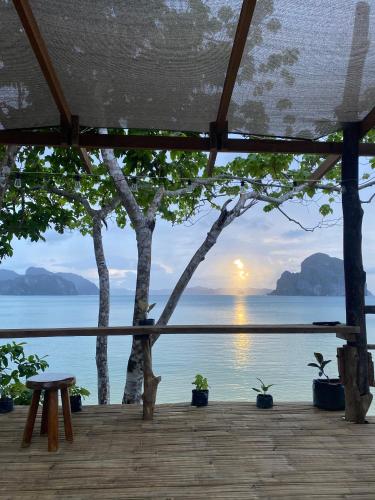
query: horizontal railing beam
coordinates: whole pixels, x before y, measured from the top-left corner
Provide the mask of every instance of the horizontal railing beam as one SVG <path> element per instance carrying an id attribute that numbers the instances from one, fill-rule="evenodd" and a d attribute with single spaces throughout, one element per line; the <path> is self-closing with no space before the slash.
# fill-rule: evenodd
<path id="1" fill-rule="evenodd" d="M 157 326 L 124 326 L 102 327 L 85 327 L 26 329 L 0 329 L 0 339 L 50 337 L 93 336 L 119 336 L 165 334 L 273 334 L 324 334 L 328 333 L 348 335 L 354 335 L 359 332 L 359 328 L 340 324 L 340 325 L 287 324 L 286 324 L 261 324 L 257 325 L 170 325 L 161 327 Z"/>
<path id="2" fill-rule="evenodd" d="M 365 314 L 375 314 L 375 305 L 367 305 L 369 306 L 365 306 Z"/>
<path id="3" fill-rule="evenodd" d="M 0 144 L 34 146 L 65 147 L 71 145 L 87 149 L 96 148 L 147 149 L 198 151 L 212 152 L 212 145 L 209 138 L 200 136 L 190 137 L 168 136 L 156 135 L 152 136 L 81 133 L 74 140 L 75 144 L 68 144 L 66 135 L 58 132 L 48 132 L 13 130 L 0 130 Z M 310 154 L 329 155 L 342 153 L 342 142 L 330 142 L 299 140 L 259 139 L 241 139 L 230 138 L 223 140 L 216 152 L 239 153 L 263 153 Z M 360 143 L 359 150 L 359 156 L 375 156 L 375 143 Z"/>

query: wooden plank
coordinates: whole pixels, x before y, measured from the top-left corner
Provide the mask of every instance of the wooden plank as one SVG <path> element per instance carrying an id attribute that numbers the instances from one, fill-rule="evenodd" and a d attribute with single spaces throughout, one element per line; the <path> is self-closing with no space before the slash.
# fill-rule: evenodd
<path id="1" fill-rule="evenodd" d="M 70 128 L 72 125 L 72 114 L 64 94 L 59 80 L 49 55 L 47 47 L 42 36 L 28 0 L 13 0 L 14 5 L 30 43 L 32 49 L 35 55 L 40 67 L 60 114 L 63 123 Z M 92 165 L 87 153 L 79 148 L 79 153 L 85 169 L 88 173 L 92 173 Z"/>
<path id="2" fill-rule="evenodd" d="M 86 149 L 95 148 L 147 149 L 157 149 L 195 151 L 210 151 L 210 139 L 203 137 L 144 136 L 114 135 L 104 135 L 92 133 L 79 134 L 79 146 Z M 249 139 L 228 139 L 223 142 L 221 152 L 234 153 L 258 153 L 319 154 L 342 153 L 342 142 L 322 142 L 295 140 Z M 0 144 L 43 145 L 54 147 L 62 147 L 67 145 L 63 134 L 54 132 L 38 132 L 18 130 L 0 130 Z M 360 144 L 359 149 L 359 156 L 375 156 L 375 144 Z"/>
<path id="3" fill-rule="evenodd" d="M 62 118 L 67 124 L 71 125 L 72 115 L 65 97 L 63 91 L 49 55 L 46 45 L 44 41 L 29 3 L 28 0 L 13 0 L 14 5 L 30 43 L 30 44 L 39 64 L 54 100 Z"/>
<path id="4" fill-rule="evenodd" d="M 367 305 L 369 306 L 365 306 L 365 314 L 375 314 L 375 305 Z"/>
<path id="5" fill-rule="evenodd" d="M 125 326 L 103 327 L 74 327 L 66 328 L 0 329 L 0 338 L 24 338 L 47 337 L 86 336 L 129 335 L 177 334 L 291 334 L 354 334 L 359 332 L 359 328 L 340 324 L 335 326 L 328 325 L 298 324 L 259 324 L 257 325 L 170 325 L 162 327 L 154 326 Z"/>
<path id="6" fill-rule="evenodd" d="M 367 344 L 367 349 L 370 350 L 375 350 L 375 344 Z"/>
<path id="7" fill-rule="evenodd" d="M 247 39 L 256 4 L 256 0 L 243 0 L 242 6 L 230 56 L 227 69 L 219 105 L 216 120 L 216 127 L 219 129 L 223 127 L 227 120 L 227 115 L 239 69 L 241 62 Z M 206 176 L 211 177 L 217 156 L 216 151 L 211 151 L 206 168 Z"/>
<path id="8" fill-rule="evenodd" d="M 375 488 L 375 459 L 373 451 L 375 446 L 374 417 L 369 417 L 370 426 L 349 425 L 341 419 L 341 412 L 318 411 L 309 403 L 279 403 L 276 398 L 274 409 L 258 410 L 254 403 L 255 396 L 248 396 L 251 401 L 235 402 L 214 402 L 215 387 L 212 381 L 209 406 L 205 408 L 195 408 L 186 403 L 156 405 L 153 423 L 141 421 L 142 409 L 139 405 L 85 406 L 82 412 L 72 415 L 75 434 L 74 444 L 61 440 L 58 453 L 47 453 L 46 438 L 34 434 L 31 448 L 20 450 L 19 443 L 27 413 L 27 407 L 17 407 L 13 413 L 1 415 L 0 438 L 0 497 L 14 500 L 63 498 L 88 500 L 94 498 L 106 500 L 159 498 L 220 500 L 299 499 L 339 500 L 353 498 L 373 500 Z"/>
<path id="9" fill-rule="evenodd" d="M 222 93 L 219 105 L 216 121 L 218 125 L 223 124 L 227 119 L 227 115 L 233 91 L 248 35 L 249 30 L 256 4 L 256 0 L 243 0 L 242 6 L 236 31 L 227 70 Z"/>

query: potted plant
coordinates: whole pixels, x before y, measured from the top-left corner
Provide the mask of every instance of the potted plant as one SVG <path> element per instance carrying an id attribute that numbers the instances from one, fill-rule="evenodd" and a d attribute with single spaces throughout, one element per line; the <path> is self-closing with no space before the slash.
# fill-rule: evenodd
<path id="1" fill-rule="evenodd" d="M 78 412 L 82 410 L 82 398 L 86 400 L 86 397 L 90 396 L 90 391 L 84 387 L 80 387 L 75 384 L 69 388 L 70 401 L 71 409 L 72 412 Z"/>
<path id="2" fill-rule="evenodd" d="M 24 350 L 25 343 L 18 343 L 14 342 L 0 346 L 0 413 L 5 413 L 13 410 L 15 404 L 29 404 L 31 392 L 27 389 L 25 385 L 20 379 L 29 377 L 37 374 L 40 370 L 43 371 L 48 367 L 48 363 L 42 358 L 35 354 L 26 356 Z"/>
<path id="3" fill-rule="evenodd" d="M 268 394 L 267 393 L 267 392 L 271 386 L 276 385 L 274 384 L 265 385 L 263 381 L 259 378 L 256 379 L 261 383 L 260 388 L 260 389 L 256 388 L 252 388 L 256 393 L 257 391 L 256 406 L 259 408 L 265 409 L 274 407 L 273 406 L 273 399 L 272 395 Z"/>
<path id="4" fill-rule="evenodd" d="M 321 409 L 330 410 L 345 410 L 345 395 L 343 386 L 338 378 L 330 379 L 325 372 L 326 365 L 332 361 L 330 360 L 324 360 L 322 353 L 313 353 L 317 362 L 307 364 L 310 366 L 318 369 L 319 377 L 326 377 L 313 380 L 313 405 Z"/>
<path id="5" fill-rule="evenodd" d="M 191 383 L 196 386 L 192 391 L 192 401 L 191 405 L 199 407 L 207 406 L 208 402 L 209 388 L 207 378 L 203 377 L 201 374 L 197 374 L 194 381 Z"/>
<path id="6" fill-rule="evenodd" d="M 155 320 L 150 318 L 149 320 L 148 316 L 149 312 L 155 307 L 156 303 L 149 304 L 145 302 L 141 301 L 140 300 L 141 304 L 140 304 L 145 313 L 145 319 L 139 321 L 139 326 L 152 326 L 155 324 Z"/>

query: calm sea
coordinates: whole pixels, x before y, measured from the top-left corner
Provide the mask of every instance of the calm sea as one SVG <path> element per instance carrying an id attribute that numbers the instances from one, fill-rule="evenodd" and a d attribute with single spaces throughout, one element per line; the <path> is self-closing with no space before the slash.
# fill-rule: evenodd
<path id="1" fill-rule="evenodd" d="M 311 399 L 311 381 L 316 372 L 306 364 L 313 360 L 313 351 L 321 351 L 325 358 L 334 359 L 327 371 L 329 375 L 336 376 L 336 347 L 343 343 L 332 335 L 241 335 L 172 335 L 161 337 L 154 347 L 154 373 L 163 377 L 158 392 L 158 402 L 177 402 L 190 400 L 191 394 L 191 382 L 197 372 L 201 373 L 208 378 L 210 386 L 210 398 L 218 400 L 253 400 L 256 394 L 250 388 L 257 384 L 256 376 L 268 383 L 275 383 L 272 393 L 277 401 L 306 401 Z M 333 297 L 216 296 L 186 296 L 181 301 L 171 321 L 175 324 L 310 323 L 314 321 L 345 321 L 344 299 Z M 90 296 L 64 297 L 39 296 L 35 297 L 15 297 L 1 296 L 0 301 L 1 328 L 95 326 L 97 313 L 97 297 Z M 27 351 L 47 355 L 51 371 L 71 371 L 76 375 L 78 384 L 88 387 L 92 393 L 88 403 L 96 403 L 95 338 L 28 339 Z M 109 337 L 109 354 L 111 389 L 111 402 L 120 403 L 124 384 L 125 370 L 130 348 L 130 337 Z M 111 298 L 111 325 L 129 325 L 132 313 L 132 296 L 116 296 Z M 375 344 L 375 316 L 368 316 L 368 341 Z M 158 296 L 154 317 L 158 316 L 167 298 Z M 375 304 L 375 297 L 367 297 L 367 304 Z"/>

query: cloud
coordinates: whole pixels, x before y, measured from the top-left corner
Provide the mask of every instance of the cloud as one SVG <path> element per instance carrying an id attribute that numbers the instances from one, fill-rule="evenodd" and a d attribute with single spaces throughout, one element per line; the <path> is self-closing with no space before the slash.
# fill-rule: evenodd
<path id="1" fill-rule="evenodd" d="M 282 233 L 282 235 L 285 238 L 289 238 L 293 239 L 298 238 L 302 238 L 307 234 L 302 230 L 292 230 Z"/>
<path id="2" fill-rule="evenodd" d="M 173 274 L 173 267 L 171 267 L 171 266 L 159 261 L 156 261 L 155 264 L 157 266 L 161 269 L 167 274 Z"/>

